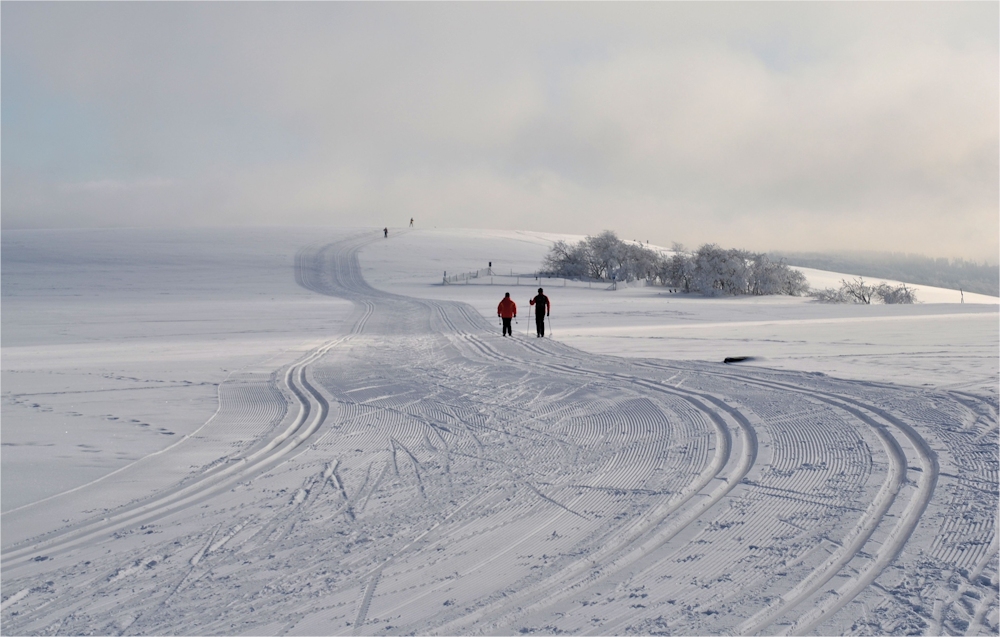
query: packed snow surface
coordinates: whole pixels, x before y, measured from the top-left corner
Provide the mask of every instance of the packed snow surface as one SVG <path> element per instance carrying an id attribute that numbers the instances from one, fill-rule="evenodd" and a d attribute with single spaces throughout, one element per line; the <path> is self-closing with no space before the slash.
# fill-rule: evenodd
<path id="1" fill-rule="evenodd" d="M 618 288 L 533 276 L 555 235 L 475 231 L 406 231 L 269 229 L 257 231 L 7 231 L 3 235 L 2 630 L 4 634 L 679 634 L 997 634 L 998 299 L 916 286 L 921 304 L 910 306 L 833 306 L 791 298 L 704 299 L 653 287 Z M 552 299 L 548 338 L 536 339 L 527 301 L 541 286 Z M 501 338 L 494 308 L 507 290 L 520 306 L 514 338 Z M 850 275 L 804 271 L 817 288 Z M 468 275 L 459 284 L 441 285 L 445 272 Z"/>

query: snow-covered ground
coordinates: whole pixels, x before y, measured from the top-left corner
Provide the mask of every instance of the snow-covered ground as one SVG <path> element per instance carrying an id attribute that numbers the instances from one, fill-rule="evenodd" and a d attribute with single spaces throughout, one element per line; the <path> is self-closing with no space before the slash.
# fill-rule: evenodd
<path id="1" fill-rule="evenodd" d="M 554 240 L 576 241 L 581 237 L 522 232 L 452 230 L 408 233 L 387 243 L 375 243 L 364 249 L 362 263 L 366 276 L 381 283 L 378 287 L 400 294 L 467 302 L 487 317 L 495 316 L 498 301 L 508 290 L 520 307 L 519 327 L 526 333 L 534 327 L 527 322 L 528 302 L 540 285 L 552 298 L 554 313 L 551 317 L 558 340 L 592 353 L 685 360 L 721 361 L 728 356 L 753 356 L 749 365 L 822 373 L 852 379 L 883 380 L 936 387 L 996 389 L 999 371 L 1000 331 L 999 298 L 966 292 L 963 299 L 959 291 L 916 285 L 918 305 L 829 305 L 798 297 L 703 298 L 698 295 L 672 294 L 659 287 L 622 288 L 612 291 L 603 286 L 532 277 L 486 276 L 447 286 L 439 285 L 446 270 L 449 274 L 484 269 L 492 262 L 494 274 L 534 273 Z M 800 268 L 813 288 L 839 287 L 839 282 L 854 275 Z M 874 282 L 901 283 L 883 279 L 870 279 Z"/>
<path id="2" fill-rule="evenodd" d="M 555 236 L 533 233 L 427 230 L 298 230 L 276 228 L 250 231 L 6 231 L 2 247 L 2 631 L 6 634 L 125 634 L 900 633 L 997 634 L 998 299 L 917 286 L 920 304 L 909 306 L 829 306 L 798 298 L 702 299 L 647 286 L 615 290 L 531 277 Z M 528 336 L 527 300 L 541 284 L 553 298 L 552 340 Z M 521 309 L 513 340 L 500 337 L 494 308 L 508 290 Z M 446 287 L 441 275 L 483 269 L 492 260 L 494 275 Z M 850 275 L 805 271 L 813 285 L 824 288 Z M 736 366 L 720 363 L 734 354 L 754 357 Z"/>

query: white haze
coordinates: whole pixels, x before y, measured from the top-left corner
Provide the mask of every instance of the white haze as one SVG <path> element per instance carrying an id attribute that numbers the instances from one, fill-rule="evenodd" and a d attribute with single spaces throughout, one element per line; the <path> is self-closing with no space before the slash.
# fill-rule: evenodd
<path id="1" fill-rule="evenodd" d="M 995 261 L 998 251 L 998 6 L 994 3 L 423 4 L 267 3 L 44 4 L 6 3 L 2 6 L 3 118 L 3 224 L 4 228 L 296 224 L 403 225 L 412 215 L 421 227 L 469 227 L 586 233 L 612 228 L 628 239 L 790 250 L 873 249 Z"/>

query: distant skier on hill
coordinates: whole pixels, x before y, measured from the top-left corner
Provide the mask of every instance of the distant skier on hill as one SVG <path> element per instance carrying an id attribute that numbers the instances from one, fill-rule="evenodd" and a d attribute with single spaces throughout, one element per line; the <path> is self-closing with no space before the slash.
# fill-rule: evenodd
<path id="1" fill-rule="evenodd" d="M 497 313 L 502 320 L 503 330 L 503 336 L 512 336 L 512 330 L 511 321 L 516 315 L 516 304 L 510 297 L 510 293 L 505 293 L 505 297 L 499 302 Z"/>
<path id="2" fill-rule="evenodd" d="M 529 301 L 530 305 L 535 306 L 536 316 L 536 327 L 537 337 L 544 337 L 545 329 L 545 317 L 549 314 L 551 305 L 549 298 L 543 294 L 543 289 L 538 287 L 538 294 Z"/>
<path id="3" fill-rule="evenodd" d="M 388 229 L 386 226 L 383 231 L 384 233 L 384 237 L 387 238 L 388 236 Z"/>

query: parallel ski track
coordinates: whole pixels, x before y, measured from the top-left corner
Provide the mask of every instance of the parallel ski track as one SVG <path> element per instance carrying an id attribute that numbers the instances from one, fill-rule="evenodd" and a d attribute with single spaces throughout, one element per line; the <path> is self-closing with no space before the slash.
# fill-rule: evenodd
<path id="1" fill-rule="evenodd" d="M 359 587 L 351 633 L 364 634 L 373 604 L 381 617 L 424 617 L 420 632 L 456 633 L 514 629 L 516 619 L 542 613 L 605 582 L 655 578 L 644 557 L 681 554 L 668 543 L 731 494 L 757 464 L 759 417 L 775 423 L 783 414 L 752 409 L 714 394 L 627 372 L 632 367 L 675 376 L 691 369 L 664 362 L 615 360 L 616 371 L 594 369 L 598 359 L 554 341 L 514 338 L 495 345 L 482 336 L 495 327 L 466 304 L 408 298 L 375 290 L 363 279 L 357 253 L 371 238 L 307 248 L 296 255 L 296 280 L 305 288 L 354 301 L 357 309 L 349 335 L 320 346 L 286 369 L 282 379 L 299 412 L 283 433 L 248 449 L 233 462 L 215 466 L 172 489 L 99 518 L 3 550 L 4 572 L 19 570 L 37 554 L 58 555 L 97 538 L 186 509 L 330 441 L 348 425 L 377 419 L 378 427 L 359 428 L 359 444 L 373 448 L 387 440 L 385 463 L 372 462 L 363 482 L 349 494 L 337 474 L 339 460 L 329 460 L 321 472 L 307 476 L 286 509 L 241 541 L 238 554 L 263 543 L 274 545 L 303 519 L 297 511 L 317 499 L 325 488 L 338 505 L 328 513 L 315 511 L 311 523 L 361 514 L 384 480 L 408 483 L 415 501 L 456 503 L 448 470 L 446 482 L 425 482 L 428 453 L 446 466 L 454 457 L 497 464 L 485 455 L 477 434 L 512 436 L 491 414 L 468 409 L 458 401 L 436 403 L 441 413 L 410 413 L 408 407 L 422 400 L 390 380 L 365 383 L 331 396 L 337 407 L 337 428 L 328 427 L 330 403 L 307 377 L 307 369 L 332 347 L 364 332 L 380 301 L 395 301 L 417 309 L 412 318 L 443 326 L 432 334 L 466 360 L 501 364 L 528 372 L 541 369 L 556 377 L 649 392 L 616 404 L 614 414 L 599 400 L 590 406 L 590 418 L 576 418 L 572 438 L 560 433 L 559 408 L 541 400 L 536 410 L 519 415 L 519 432 L 546 438 L 545 456 L 511 445 L 526 467 L 537 457 L 545 467 L 576 465 L 604 443 L 622 450 L 601 466 L 590 484 L 569 484 L 578 494 L 542 489 L 510 471 L 509 479 L 552 507 L 548 517 L 530 518 L 534 505 L 527 501 L 505 503 L 487 519 L 462 513 L 468 508 L 501 504 L 503 491 L 485 491 L 436 513 L 437 522 L 381 559 L 358 579 L 331 588 L 330 610 L 344 606 L 344 594 Z M 852 523 L 828 557 L 737 628 L 742 635 L 783 629 L 786 634 L 804 634 L 816 629 L 874 582 L 901 552 L 933 496 L 939 473 L 937 456 L 915 428 L 883 407 L 846 395 L 740 372 L 706 368 L 697 372 L 775 392 L 796 394 L 863 425 L 881 445 L 888 467 L 885 480 L 867 508 L 852 510 Z M 471 537 L 524 520 L 538 520 L 519 541 L 496 552 L 462 562 L 457 577 L 476 573 L 477 582 L 488 581 L 529 537 L 551 530 L 557 520 L 580 518 L 584 529 L 599 527 L 585 515 L 603 491 L 629 492 L 628 469 L 670 452 L 668 446 L 644 447 L 635 433 L 659 426 L 668 400 L 672 410 L 691 410 L 681 421 L 702 425 L 715 442 L 683 460 L 691 471 L 663 488 L 663 499 L 608 535 L 597 549 L 511 593 L 509 589 L 461 612 L 427 613 L 422 605 L 455 582 L 451 579 L 412 590 L 403 585 L 419 575 L 420 561 L 397 567 L 403 560 L 432 552 L 443 543 Z M 160 606 L 199 577 L 195 568 L 256 520 L 253 516 L 216 526 L 190 561 L 190 569 L 170 587 Z M 815 425 L 802 440 L 781 429 L 769 434 L 771 443 L 813 457 L 839 444 L 832 434 Z M 973 568 L 971 582 L 997 554 L 996 542 L 953 556 Z M 682 603 L 715 607 L 740 594 L 739 587 L 724 587 L 706 598 L 692 592 Z M 771 507 L 769 520 L 744 539 L 751 543 L 777 536 L 783 509 Z M 974 395 L 952 391 L 955 401 L 996 421 L 996 406 Z M 806 500 L 800 495 L 777 498 L 780 506 L 811 506 L 823 511 L 838 503 Z M 808 472 L 794 482 L 796 494 L 813 493 L 822 474 Z M 290 584 L 324 568 L 320 565 L 276 577 L 274 586 Z M 980 625 L 996 596 L 971 610 L 969 631 Z M 598 626 L 599 633 L 619 633 L 633 628 L 622 618 Z M 830 454 L 827 475 L 849 469 L 845 455 Z M 702 566 L 710 571 L 725 567 L 726 555 L 707 557 Z M 966 589 L 961 588 L 934 614 L 940 630 L 941 616 Z M 2 607 L 19 604 L 31 590 L 14 591 Z M 304 615 L 292 611 L 280 633 L 291 630 Z M 111 583 L 138 568 L 138 562 L 111 576 Z M 971 459 L 995 474 L 995 463 Z M 915 482 L 907 477 L 914 464 L 920 469 Z M 798 422 L 809 422 L 808 410 L 795 415 Z M 530 360 L 516 354 L 516 347 L 532 352 Z M 839 574 L 835 590 L 826 585 Z M 531 425 L 544 418 L 545 428 Z"/>
<path id="2" fill-rule="evenodd" d="M 627 374 L 587 369 L 587 359 L 566 346 L 512 339 L 523 347 L 545 358 L 530 365 L 566 376 L 615 381 L 682 398 L 711 418 L 718 441 L 716 459 L 679 501 L 675 500 L 639 530 L 625 535 L 602 551 L 559 573 L 557 582 L 549 579 L 494 604 L 479 608 L 459 620 L 438 626 L 443 632 L 456 632 L 485 620 L 497 628 L 513 618 L 536 611 L 578 593 L 581 587 L 593 584 L 597 579 L 589 573 L 594 563 L 603 563 L 600 579 L 608 578 L 627 568 L 673 537 L 732 491 L 753 467 L 757 452 L 756 432 L 745 412 L 718 397 Z M 888 535 L 888 540 L 873 551 L 868 566 L 858 573 L 852 573 L 847 582 L 796 621 L 786 632 L 798 634 L 810 631 L 857 596 L 895 559 L 909 538 L 933 494 L 939 470 L 935 453 L 913 428 L 886 411 L 854 398 L 737 374 L 714 372 L 716 376 L 752 384 L 772 390 L 804 394 L 847 412 L 872 429 L 881 442 L 890 467 L 888 476 L 877 496 L 844 539 L 842 546 L 812 573 L 740 626 L 742 634 L 762 631 L 814 595 L 860 553 L 893 504 L 907 477 L 908 457 L 893 433 L 901 436 L 916 454 L 920 470 L 916 491 Z M 464 346 L 486 359 L 520 367 L 525 361 L 498 351 L 477 335 L 488 329 L 485 320 L 460 303 L 416 301 L 429 308 L 444 325 L 453 344 Z M 743 443 L 743 456 L 721 484 L 695 507 L 675 518 L 667 526 L 639 543 L 642 536 L 678 511 L 713 478 L 721 475 L 728 462 L 732 444 L 726 420 L 720 414 L 735 422 Z M 358 276 L 338 279 L 359 294 L 382 296 Z M 636 362 L 636 366 L 662 370 L 682 371 L 667 364 Z M 453 310 L 463 319 L 461 324 L 451 318 Z M 539 602 L 539 593 L 541 589 L 549 592 Z M 398 612 L 403 607 L 393 607 L 386 612 Z M 355 274 L 359 269 L 356 265 L 349 270 Z M 621 628 L 604 625 L 603 630 Z M 418 602 L 410 599 L 403 606 Z"/>
<path id="3" fill-rule="evenodd" d="M 906 480 L 907 470 L 907 456 L 886 425 L 900 433 L 916 453 L 920 468 L 917 489 L 901 516 L 889 532 L 888 540 L 879 545 L 867 567 L 836 589 L 836 593 L 798 619 L 786 630 L 786 634 L 806 634 L 852 600 L 874 580 L 899 554 L 914 530 L 933 494 L 938 478 L 939 468 L 936 455 L 925 440 L 909 425 L 882 409 L 851 397 L 804 388 L 776 381 L 767 381 L 737 374 L 715 372 L 716 375 L 776 390 L 806 394 L 828 404 L 841 408 L 872 428 L 879 437 L 890 464 L 890 474 L 878 495 L 852 530 L 845 538 L 840 548 L 816 570 L 785 594 L 742 625 L 739 630 L 740 634 L 758 633 L 808 599 L 843 569 L 845 565 L 857 556 L 884 518 Z M 636 366 L 677 371 L 681 368 L 658 362 L 638 361 Z M 655 383 L 622 376 L 624 380 L 656 389 Z M 554 358 L 568 358 L 577 366 L 580 361 L 559 352 L 544 352 Z M 583 372 L 580 368 L 549 365 L 566 373 Z M 529 342 L 525 347 L 541 352 L 542 348 Z M 616 627 L 604 625 L 601 630 L 614 632 Z"/>
<path id="4" fill-rule="evenodd" d="M 836 589 L 836 593 L 801 617 L 786 630 L 787 634 L 805 634 L 852 600 L 878 576 L 899 554 L 914 530 L 934 492 L 939 472 L 937 457 L 926 441 L 908 424 L 880 408 L 851 397 L 775 381 L 767 381 L 740 374 L 715 372 L 714 375 L 781 391 L 801 393 L 844 410 L 872 428 L 879 437 L 890 463 L 890 474 L 878 496 L 842 543 L 842 547 L 821 566 L 787 593 L 742 625 L 739 632 L 743 634 L 760 632 L 807 599 L 840 572 L 848 562 L 855 558 L 883 520 L 906 479 L 908 460 L 903 449 L 888 429 L 896 429 L 916 453 L 920 469 L 916 490 L 900 518 L 889 532 L 888 540 L 880 545 L 867 567 Z M 682 369 L 667 363 L 636 361 L 635 366 L 677 371 Z M 535 345 L 527 343 L 529 349 L 541 349 Z M 556 358 L 562 355 L 549 353 Z"/>
<path id="5" fill-rule="evenodd" d="M 487 617 L 494 627 L 501 623 L 496 615 L 500 607 L 517 608 L 517 616 L 571 596 L 582 586 L 591 584 L 619 573 L 677 535 L 728 494 L 748 473 L 756 458 L 756 435 L 750 422 L 739 410 L 728 405 L 717 397 L 694 391 L 682 390 L 645 379 L 622 374 L 613 374 L 609 377 L 621 383 L 679 397 L 710 418 L 717 441 L 715 458 L 695 481 L 682 490 L 680 497 L 671 499 L 642 520 L 608 542 L 599 553 L 593 554 L 560 572 L 561 581 L 545 580 L 503 600 L 500 604 L 479 609 L 457 621 L 438 627 L 443 632 L 459 632 L 476 621 Z M 463 304 L 442 304 L 437 304 L 436 313 L 456 342 L 471 345 L 486 359 L 520 366 L 525 363 L 522 359 L 504 354 L 493 348 L 475 334 L 485 330 L 484 320 Z M 580 376 L 590 379 L 609 380 L 607 374 L 575 365 L 563 365 L 533 362 L 532 367 L 541 367 L 565 376 Z M 722 484 L 710 492 L 693 507 L 648 538 L 642 537 L 684 507 L 715 478 L 722 478 Z M 728 466 L 732 444 L 729 427 L 722 414 L 732 419 L 741 435 L 743 452 L 736 467 Z M 546 357 L 552 354 L 546 349 L 521 341 L 522 345 Z M 458 325 L 447 310 L 456 310 L 466 325 Z M 591 573 L 595 564 L 602 564 L 601 577 L 596 577 Z M 389 614 L 400 611 L 403 607 L 394 607 L 387 610 Z M 406 602 L 404 606 L 420 602 L 418 598 Z M 573 363 L 580 363 L 578 355 L 570 358 Z M 529 603 L 541 597 L 545 601 Z"/>
<path id="6" fill-rule="evenodd" d="M 616 382 L 640 386 L 646 389 L 674 396 L 686 401 L 696 410 L 706 415 L 716 437 L 715 456 L 695 480 L 683 489 L 679 497 L 669 499 L 626 532 L 609 541 L 599 554 L 588 556 L 569 569 L 569 576 L 577 586 L 586 580 L 595 563 L 610 564 L 603 572 L 610 574 L 619 572 L 680 532 L 729 493 L 747 474 L 756 459 L 756 436 L 748 419 L 740 412 L 716 397 L 697 392 L 676 389 L 653 381 L 619 374 L 613 377 Z M 331 260 L 337 264 L 337 272 L 327 281 L 304 279 L 308 286 L 327 294 L 341 292 L 326 286 L 346 287 L 346 297 L 392 298 L 418 304 L 430 310 L 444 325 L 450 338 L 459 345 L 469 344 L 489 360 L 522 367 L 525 361 L 501 353 L 476 336 L 472 330 L 482 333 L 485 321 L 464 304 L 428 301 L 397 297 L 372 289 L 361 277 L 356 255 L 357 248 L 328 255 L 334 245 L 317 252 L 317 260 Z M 606 382 L 608 378 L 599 372 L 564 365 L 544 364 L 546 369 L 564 376 L 581 376 Z M 722 484 L 709 490 L 705 496 L 665 527 L 653 532 L 664 520 L 681 510 L 717 478 Z M 496 609 L 486 608 L 466 616 L 460 623 L 440 626 L 447 633 L 493 613 Z M 739 432 L 741 453 L 734 466 L 730 466 L 733 443 L 730 426 Z M 417 602 L 431 590 L 420 596 L 406 600 L 401 607 L 392 608 L 385 612 L 394 613 Z M 537 586 L 518 594 L 517 599 L 537 598 Z M 576 588 L 565 581 L 557 590 L 563 590 L 562 595 L 571 595 Z M 451 317 L 451 309 L 464 319 L 465 325 L 459 325 Z M 303 257 L 303 268 L 320 271 L 322 266 L 309 266 Z M 551 599 L 552 582 L 542 583 Z M 472 573 L 486 564 L 477 564 L 466 570 Z M 371 603 L 370 594 L 366 594 L 365 608 Z M 494 562 L 498 556 L 491 556 L 487 561 Z M 515 602 L 504 599 L 504 606 Z"/>
<path id="7" fill-rule="evenodd" d="M 920 469 L 916 490 L 900 517 L 889 532 L 887 541 L 879 545 L 867 567 L 836 589 L 835 593 L 793 623 L 786 632 L 790 634 L 806 634 L 853 599 L 872 582 L 899 554 L 914 530 L 934 492 L 939 472 L 936 454 L 914 428 L 885 410 L 852 397 L 814 390 L 776 381 L 767 381 L 738 374 L 715 372 L 714 375 L 774 390 L 804 394 L 846 411 L 870 427 L 880 439 L 890 464 L 890 473 L 879 494 L 842 543 L 842 547 L 805 579 L 741 626 L 740 633 L 758 633 L 816 593 L 858 555 L 884 519 L 907 477 L 908 457 L 889 429 L 896 430 L 916 454 Z M 550 348 L 529 342 L 518 341 L 523 347 L 550 358 L 567 360 L 569 365 L 541 362 L 532 363 L 559 373 L 591 377 L 601 373 L 580 367 L 587 361 L 568 353 L 565 347 Z M 727 410 L 740 423 L 745 434 L 753 437 L 753 429 L 738 409 L 730 407 L 717 398 L 694 392 L 683 392 L 656 382 L 623 374 L 609 374 L 612 378 L 657 391 L 666 391 L 687 397 L 700 396 Z M 518 364 L 519 359 L 502 354 L 468 331 L 460 329 L 442 310 L 440 315 L 452 329 L 489 359 Z M 640 361 L 635 366 L 678 371 L 682 369 L 663 363 Z M 464 307 L 461 312 L 471 326 L 477 322 Z M 444 630 L 451 630 L 467 623 L 464 619 L 460 624 L 445 625 Z M 515 600 L 505 601 L 505 606 L 516 606 L 521 599 L 519 595 Z M 735 483 L 713 500 L 712 505 L 728 493 Z M 533 610 L 532 606 L 521 606 L 519 614 Z M 603 625 L 601 631 L 614 631 L 616 626 Z M 553 583 L 546 587 L 550 590 L 560 590 L 559 585 Z M 556 600 L 550 597 L 538 605 L 548 605 Z M 749 469 L 747 465 L 739 478 L 744 477 Z M 568 596 L 574 588 L 566 587 Z M 665 541 L 674 534 L 668 533 Z"/>
<path id="8" fill-rule="evenodd" d="M 34 556 L 44 552 L 49 558 L 66 552 L 98 536 L 111 534 L 119 530 L 147 523 L 179 510 L 190 507 L 274 467 L 295 451 L 315 441 L 330 411 L 330 406 L 324 395 L 307 380 L 307 368 L 332 348 L 346 340 L 347 336 L 334 339 L 316 348 L 288 367 L 283 374 L 283 384 L 295 401 L 298 413 L 289 426 L 270 440 L 260 441 L 244 454 L 212 467 L 176 486 L 158 493 L 150 498 L 122 507 L 108 515 L 75 524 L 3 549 L 0 555 L 3 570 L 9 574 L 30 563 Z M 360 334 L 375 307 L 371 302 L 362 301 L 350 334 Z M 297 275 L 304 271 L 296 268 Z"/>
<path id="9" fill-rule="evenodd" d="M 675 498 L 670 498 L 642 520 L 621 531 L 600 550 L 563 569 L 553 578 L 546 579 L 498 602 L 476 610 L 457 620 L 438 627 L 443 633 L 461 633 L 478 621 L 487 620 L 495 629 L 507 624 L 513 619 L 551 605 L 579 593 L 580 589 L 619 574 L 677 535 L 728 494 L 746 475 L 755 462 L 757 451 L 756 433 L 745 415 L 716 397 L 700 392 L 681 390 L 641 378 L 619 374 L 610 374 L 616 381 L 679 397 L 710 418 L 716 438 L 716 454 L 711 464 Z M 459 336 L 491 360 L 502 360 L 512 365 L 523 364 L 521 360 L 501 353 L 474 335 L 466 333 Z M 607 379 L 608 374 L 575 366 L 533 362 L 532 367 L 542 367 L 563 375 Z M 740 435 L 742 451 L 734 466 L 730 466 L 732 442 L 729 425 L 723 414 L 734 422 Z M 701 492 L 716 478 L 722 481 L 707 493 Z M 703 496 L 693 506 L 683 509 L 700 492 Z M 594 573 L 595 565 L 601 565 L 599 574 Z M 677 513 L 667 525 L 658 527 Z M 390 613 L 399 611 L 401 607 L 388 609 Z M 415 603 L 419 600 L 408 600 L 406 604 Z"/>

